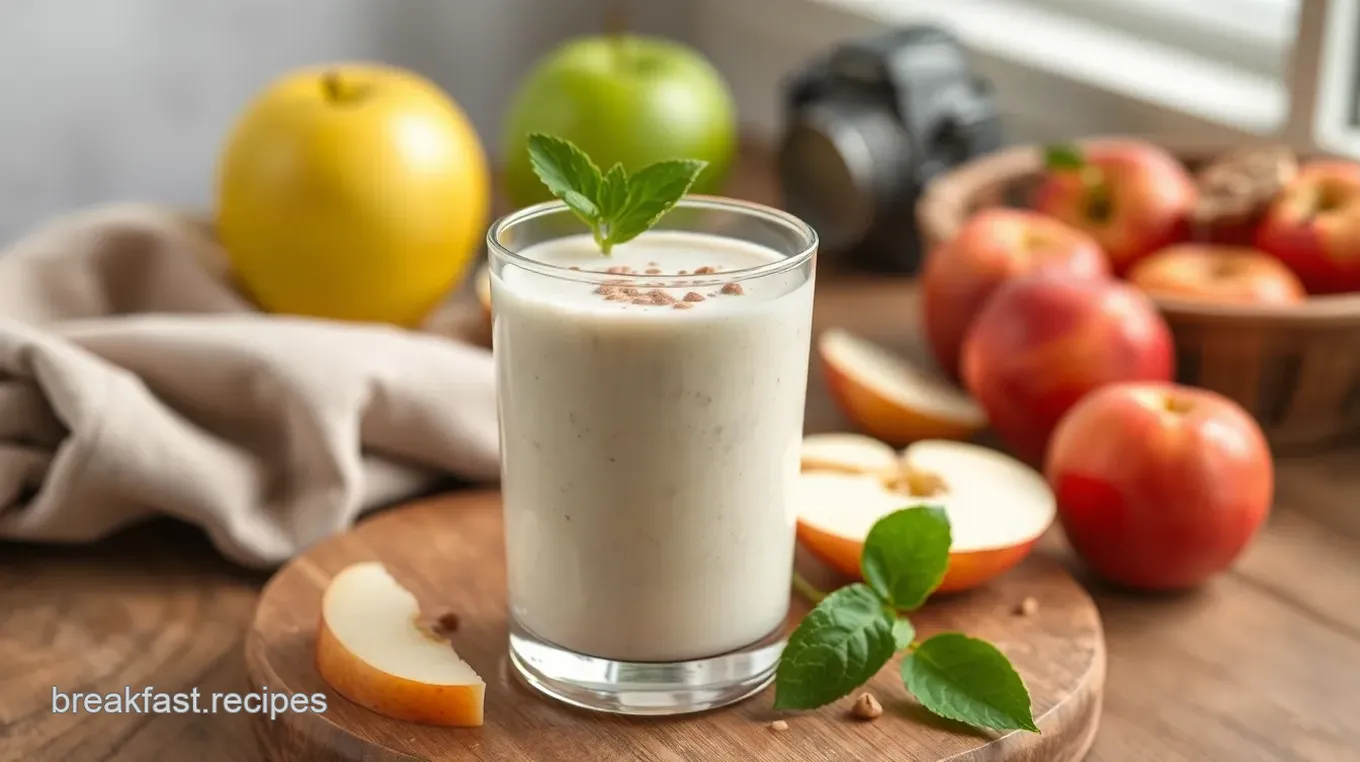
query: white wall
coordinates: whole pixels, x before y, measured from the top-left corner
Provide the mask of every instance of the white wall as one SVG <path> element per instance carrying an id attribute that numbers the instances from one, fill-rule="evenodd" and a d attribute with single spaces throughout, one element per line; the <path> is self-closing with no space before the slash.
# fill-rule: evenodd
<path id="1" fill-rule="evenodd" d="M 155 200 L 188 204 L 207 204 L 216 152 L 229 124 L 252 94 L 284 70 L 304 64 L 344 59 L 370 59 L 415 68 L 440 83 L 467 110 L 492 151 L 509 91 L 532 60 L 566 37 L 600 30 L 607 0 L 2 0 L 0 8 L 0 241 L 7 241 L 47 216 L 78 206 L 109 200 Z M 689 40 L 691 15 L 688 0 L 637 0 L 636 29 Z"/>
<path id="2" fill-rule="evenodd" d="M 845 9 L 870 6 L 899 10 L 902 16 L 912 15 L 906 9 L 926 8 L 915 21 L 942 23 L 964 38 L 964 32 L 988 32 L 984 37 L 1007 36 L 1003 21 L 988 19 L 989 29 L 959 29 L 929 16 L 963 15 L 964 0 L 770 0 L 697 0 L 695 42 L 729 78 L 747 132 L 775 136 L 782 128 L 781 84 L 787 76 L 813 57 L 823 53 L 842 40 L 882 32 L 885 20 Z M 1103 134 L 1170 136 L 1183 141 L 1218 144 L 1241 139 L 1243 130 L 1082 82 L 1082 72 L 1024 63 L 978 46 L 971 47 L 974 70 L 993 84 L 1009 142 L 1033 142 Z M 1164 63 L 1171 58 L 1142 62 Z"/>

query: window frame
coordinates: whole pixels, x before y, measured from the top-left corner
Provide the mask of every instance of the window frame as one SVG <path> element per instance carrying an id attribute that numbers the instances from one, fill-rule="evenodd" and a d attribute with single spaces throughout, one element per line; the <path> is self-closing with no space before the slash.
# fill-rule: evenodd
<path id="1" fill-rule="evenodd" d="M 1305 153 L 1323 152 L 1360 159 L 1360 115 L 1338 117 L 1338 109 L 1353 109 L 1351 96 L 1360 86 L 1360 64 L 1337 67 L 1335 49 L 1360 59 L 1360 0 L 1212 0 L 1259 8 L 1279 1 L 1274 18 L 1292 17 L 1291 30 L 1270 35 L 1243 25 L 1219 31 L 1216 46 L 1235 40 L 1252 56 L 1279 54 L 1274 75 L 1247 69 L 1211 55 L 1210 47 L 1190 50 L 1170 44 L 1166 33 L 1158 40 L 1112 26 L 1106 11 L 1121 3 L 1153 20 L 1159 10 L 1191 0 L 739 0 L 695 0 L 695 41 L 727 75 L 736 97 L 744 129 L 776 140 L 782 129 L 782 85 L 788 75 L 844 40 L 880 30 L 886 24 L 934 23 L 954 32 L 972 53 L 976 71 L 996 84 L 1010 141 L 1030 142 L 1065 136 L 1115 134 L 1171 138 L 1182 144 L 1211 147 L 1265 140 L 1284 142 Z M 1074 3 L 1082 4 L 1080 14 L 1062 12 Z M 1260 43 L 1255 49 L 1241 41 L 1253 39 Z"/>

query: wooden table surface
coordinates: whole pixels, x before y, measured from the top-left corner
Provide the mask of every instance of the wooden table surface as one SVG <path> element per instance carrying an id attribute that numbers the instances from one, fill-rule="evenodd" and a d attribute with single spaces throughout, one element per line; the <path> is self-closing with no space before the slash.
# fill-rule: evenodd
<path id="1" fill-rule="evenodd" d="M 1286 459 L 1278 463 L 1277 504 L 1267 527 L 1235 569 L 1194 593 L 1151 597 L 1118 593 L 1082 575 L 1057 535 L 1045 539 L 1042 551 L 1071 564 L 1098 602 L 1106 630 L 1109 663 L 1102 725 L 1089 761 L 1096 762 L 1337 762 L 1360 760 L 1360 450 Z M 196 530 L 160 521 L 131 530 L 92 547 L 52 548 L 0 543 L 0 761 L 255 762 L 261 758 L 246 714 L 52 714 L 52 690 L 112 692 L 151 686 L 158 691 L 247 692 L 241 639 L 265 576 L 236 569 L 219 557 Z M 827 274 L 818 281 L 816 327 L 841 326 L 907 352 L 918 351 L 907 336 L 915 308 L 911 284 L 891 279 Z M 732 194 L 769 202 L 776 197 L 765 165 L 747 158 L 734 181 Z M 814 374 L 809 387 L 809 430 L 846 429 Z"/>

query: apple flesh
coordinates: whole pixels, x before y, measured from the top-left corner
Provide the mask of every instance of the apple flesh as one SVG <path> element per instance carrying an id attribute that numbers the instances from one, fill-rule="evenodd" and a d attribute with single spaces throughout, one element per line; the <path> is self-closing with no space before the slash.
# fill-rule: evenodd
<path id="1" fill-rule="evenodd" d="M 900 446 L 922 439 L 968 439 L 986 426 L 986 418 L 981 408 L 961 390 L 939 375 L 916 365 L 848 332 L 832 328 L 820 334 L 816 345 L 831 397 L 848 419 L 866 433 L 893 446 Z"/>
<path id="2" fill-rule="evenodd" d="M 1041 273 L 1016 280 L 1000 288 L 976 319 L 964 344 L 963 371 L 966 387 L 985 410 L 993 428 L 1014 452 L 1030 463 L 1041 464 L 1051 433 L 1062 416 L 1088 392 L 1110 383 L 1135 380 L 1168 381 L 1173 377 L 1174 358 L 1172 333 L 1149 298 L 1128 284 L 1110 280 L 1081 279 Z"/>
<path id="3" fill-rule="evenodd" d="M 1114 384 L 1089 395 L 1067 415 L 1056 431 L 1044 472 L 1058 500 L 1059 519 L 1073 548 L 1097 574 L 1116 584 L 1136 589 L 1165 590 L 1197 586 L 1229 566 L 1247 546 L 1268 515 L 1273 495 L 1273 466 L 1268 445 L 1257 423 L 1238 405 L 1215 392 L 1170 384 Z"/>
<path id="4" fill-rule="evenodd" d="M 603 171 L 619 162 L 632 173 L 656 161 L 691 158 L 709 162 L 691 192 L 716 194 L 721 188 L 736 148 L 736 112 L 732 96 L 718 71 L 697 51 L 680 43 L 651 37 L 621 34 L 581 38 L 565 43 L 536 63 L 513 98 L 502 139 L 505 190 L 513 206 L 526 206 L 553 198 L 529 165 L 527 138 L 530 133 L 547 133 L 571 141 L 586 152 Z"/>
<path id="5" fill-rule="evenodd" d="M 1109 275 L 1108 261 L 1096 241 L 1086 234 L 1050 217 L 1026 210 L 995 208 L 981 211 L 969 218 L 954 239 L 931 252 L 927 258 L 921 279 L 924 329 L 940 369 L 957 378 L 961 346 L 972 320 L 998 286 L 1017 277 L 1039 271 L 1061 271 L 1075 276 L 1105 277 Z"/>
<path id="6" fill-rule="evenodd" d="M 1127 280 L 1152 297 L 1166 297 L 1224 304 L 1255 305 L 1284 305 L 1298 303 L 1307 297 L 1304 287 L 1296 276 L 1277 259 L 1256 249 L 1205 244 L 1179 244 L 1164 249 L 1141 261 L 1130 270 Z"/>
<path id="7" fill-rule="evenodd" d="M 1035 193 L 1033 207 L 1091 235 L 1105 252 L 1115 273 L 1122 275 L 1140 258 L 1188 237 L 1190 216 L 1196 203 L 1197 189 L 1191 176 L 1176 158 L 1154 144 L 1132 140 L 1112 140 L 1094 143 L 1082 148 L 1064 148 L 1068 161 L 1057 161 L 1058 153 L 1050 149 L 1044 178 Z"/>
<path id="8" fill-rule="evenodd" d="M 1052 493 L 1039 473 L 1005 455 L 982 446 L 945 440 L 928 440 L 915 443 L 902 452 L 898 473 L 805 470 L 801 475 L 796 497 L 799 510 L 797 533 L 800 542 L 814 556 L 842 574 L 859 578 L 863 542 L 874 523 L 885 515 L 918 503 L 943 506 L 950 520 L 952 539 L 948 569 L 937 592 L 958 592 L 984 585 L 1019 564 L 1054 520 L 1055 505 Z"/>
<path id="9" fill-rule="evenodd" d="M 361 563 L 345 568 L 331 581 L 324 594 L 316 650 L 316 666 L 321 677 L 342 696 L 379 714 L 398 720 L 443 726 L 474 727 L 483 725 L 485 683 L 448 643 L 420 626 L 420 609 L 414 596 L 396 582 L 380 563 Z"/>
<path id="10" fill-rule="evenodd" d="M 850 473 L 875 473 L 890 476 L 896 475 L 900 468 L 898 453 L 892 447 L 881 441 L 862 435 L 850 433 L 824 433 L 804 436 L 801 449 L 801 467 L 803 471 L 836 471 Z"/>
<path id="11" fill-rule="evenodd" d="M 1279 259 L 1296 274 L 1310 293 L 1322 294 L 1360 291 L 1360 164 L 1336 160 L 1307 163 L 1269 209 L 1257 232 L 1256 247 Z"/>

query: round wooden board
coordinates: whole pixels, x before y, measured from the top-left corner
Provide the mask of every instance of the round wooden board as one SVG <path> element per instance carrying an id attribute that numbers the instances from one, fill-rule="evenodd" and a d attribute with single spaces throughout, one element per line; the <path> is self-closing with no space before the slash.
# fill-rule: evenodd
<path id="1" fill-rule="evenodd" d="M 872 724 L 854 720 L 847 713 L 850 698 L 813 712 L 789 713 L 772 711 L 772 689 L 731 707 L 679 718 L 630 718 L 588 713 L 542 698 L 518 680 L 508 662 L 505 582 L 499 493 L 471 492 L 442 496 L 384 512 L 299 557 L 278 572 L 263 591 L 246 644 L 247 667 L 255 689 L 328 694 L 328 710 L 321 714 L 257 715 L 256 732 L 271 759 L 280 762 L 303 760 L 466 760 L 582 762 L 605 760 L 752 760 L 756 762 L 853 762 L 950 760 L 954 762 L 1065 762 L 1083 758 L 1098 727 L 1106 656 L 1099 617 L 1092 601 L 1055 561 L 1035 556 L 986 589 L 933 601 L 912 618 L 922 636 L 954 629 L 989 639 L 1009 655 L 1030 688 L 1041 733 L 984 734 L 935 719 L 905 694 L 894 660 L 867 686 L 883 704 L 886 712 Z M 381 560 L 431 613 L 456 612 L 461 619 L 454 646 L 487 682 L 484 726 L 476 729 L 437 728 L 389 720 L 349 702 L 328 689 L 313 667 L 313 646 L 322 592 L 334 574 L 353 562 Z M 1037 613 L 1018 617 L 1015 605 L 1028 595 L 1039 601 Z M 800 558 L 799 564 L 810 577 L 829 583 L 824 571 Z M 807 604 L 795 598 L 790 623 L 807 613 Z M 781 733 L 769 728 L 772 720 L 785 719 L 790 727 Z"/>

